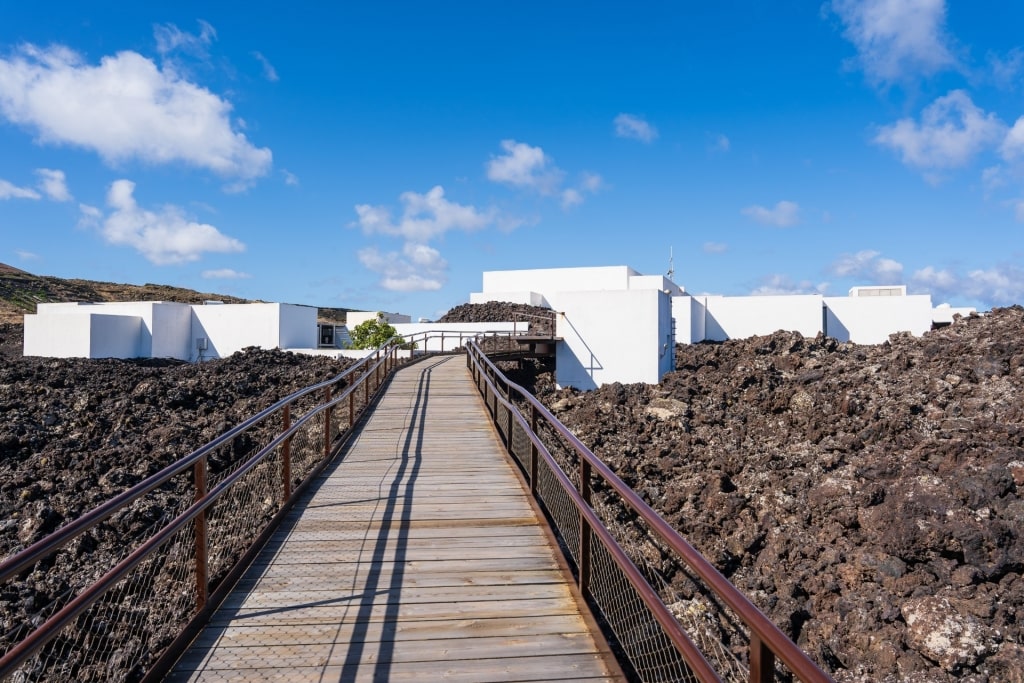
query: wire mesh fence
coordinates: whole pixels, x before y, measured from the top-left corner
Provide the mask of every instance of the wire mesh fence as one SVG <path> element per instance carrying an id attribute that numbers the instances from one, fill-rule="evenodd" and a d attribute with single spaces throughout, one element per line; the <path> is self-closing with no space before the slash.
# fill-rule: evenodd
<path id="1" fill-rule="evenodd" d="M 214 591 L 284 507 L 288 493 L 315 472 L 351 428 L 397 361 L 393 348 L 388 356 L 370 357 L 338 377 L 289 396 L 196 451 L 0 564 L 0 679 L 15 681 L 141 681 L 204 607 L 208 593 Z"/>
<path id="2" fill-rule="evenodd" d="M 549 521 L 582 589 L 631 674 L 641 681 L 670 681 L 827 680 L 831 680 L 635 494 L 526 391 L 509 381 L 479 348 L 470 344 L 469 359 L 480 392 L 511 455 L 521 467 Z M 782 666 L 776 655 L 786 659 L 789 668 Z M 765 650 L 767 640 L 774 642 L 773 649 Z M 755 637 L 751 623 L 759 630 Z"/>

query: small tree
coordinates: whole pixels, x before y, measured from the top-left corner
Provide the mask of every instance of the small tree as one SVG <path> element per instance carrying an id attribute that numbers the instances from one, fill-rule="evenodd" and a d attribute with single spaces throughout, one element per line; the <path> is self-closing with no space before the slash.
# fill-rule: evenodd
<path id="1" fill-rule="evenodd" d="M 378 312 L 376 318 L 364 321 L 351 330 L 350 335 L 352 342 L 350 346 L 354 349 L 376 349 L 397 334 L 396 329 L 386 321 L 383 312 Z M 399 339 L 397 343 L 401 343 L 405 340 Z"/>

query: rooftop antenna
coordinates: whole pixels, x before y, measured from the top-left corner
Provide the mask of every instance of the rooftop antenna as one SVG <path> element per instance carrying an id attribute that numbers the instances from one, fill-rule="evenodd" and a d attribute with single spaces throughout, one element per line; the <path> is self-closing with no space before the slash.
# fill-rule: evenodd
<path id="1" fill-rule="evenodd" d="M 674 262 L 673 249 L 674 248 L 670 247 L 670 251 L 669 268 L 666 275 L 667 279 L 673 280 L 674 274 Z"/>

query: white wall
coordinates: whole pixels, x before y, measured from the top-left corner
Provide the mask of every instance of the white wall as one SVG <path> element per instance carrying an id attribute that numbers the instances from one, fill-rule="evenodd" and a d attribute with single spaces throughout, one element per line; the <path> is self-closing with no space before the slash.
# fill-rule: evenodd
<path id="1" fill-rule="evenodd" d="M 557 318 L 557 336 L 565 340 L 556 345 L 556 381 L 559 386 L 572 386 L 585 390 L 616 381 L 626 383 L 639 382 L 656 383 L 660 381 L 665 356 L 675 357 L 673 349 L 663 354 L 664 339 L 671 324 L 671 300 L 666 294 L 658 290 L 560 292 L 552 302 L 556 309 L 566 314 Z"/>
<path id="2" fill-rule="evenodd" d="M 89 321 L 90 348 L 87 358 L 131 358 L 146 357 L 141 351 L 143 337 L 149 338 L 148 333 L 144 334 L 145 326 L 143 319 L 137 316 L 103 314 L 86 316 Z"/>
<path id="3" fill-rule="evenodd" d="M 566 291 L 611 290 L 624 290 L 629 288 L 629 277 L 641 275 L 627 266 L 608 266 L 606 267 L 538 269 L 522 270 L 488 271 L 483 273 L 483 293 L 498 292 L 520 292 L 529 291 L 541 293 L 550 301 L 552 293 Z"/>
<path id="4" fill-rule="evenodd" d="M 628 278 L 628 289 L 657 289 L 668 292 L 670 296 L 681 296 L 685 294 L 684 289 L 664 276 L 660 275 L 634 275 Z"/>
<path id="5" fill-rule="evenodd" d="M 156 358 L 174 358 L 182 360 L 189 360 L 192 355 L 191 324 L 192 315 L 191 310 L 191 305 L 179 303 L 162 302 L 153 306 L 151 310 L 150 327 L 151 347 L 148 356 Z"/>
<path id="6" fill-rule="evenodd" d="M 700 297 L 705 308 L 704 325 L 704 339 L 720 341 L 770 334 L 778 330 L 796 331 L 806 337 L 813 337 L 823 330 L 823 297 L 819 295 L 782 295 L 778 296 L 746 296 L 738 297 L 710 296 Z"/>
<path id="7" fill-rule="evenodd" d="M 90 316 L 81 314 L 60 312 L 50 310 L 36 314 L 28 314 L 24 316 L 24 341 L 23 352 L 24 356 L 35 356 L 59 358 L 68 358 L 75 357 L 86 358 L 90 357 L 91 340 L 90 335 Z"/>
<path id="8" fill-rule="evenodd" d="M 931 329 L 933 312 L 930 295 L 911 295 L 907 296 L 862 297 L 827 297 L 823 300 L 826 306 L 826 334 L 841 341 L 850 341 L 860 344 L 876 344 L 886 342 L 890 334 L 900 331 L 908 331 L 915 335 L 920 335 Z"/>
<path id="9" fill-rule="evenodd" d="M 202 359 L 218 358 L 227 356 L 249 346 L 256 346 L 266 349 L 304 346 L 315 349 L 317 345 L 316 308 L 274 303 L 256 304 L 224 304 L 196 306 L 192 307 L 191 337 L 192 360 L 199 359 L 195 339 L 204 336 L 208 341 L 208 349 L 201 354 Z M 296 342 L 282 344 L 282 340 Z"/>
<path id="10" fill-rule="evenodd" d="M 316 348 L 318 344 L 318 332 L 317 323 L 318 309 L 314 307 L 286 304 L 279 304 L 279 336 L 277 346 L 282 349 L 293 348 Z"/>

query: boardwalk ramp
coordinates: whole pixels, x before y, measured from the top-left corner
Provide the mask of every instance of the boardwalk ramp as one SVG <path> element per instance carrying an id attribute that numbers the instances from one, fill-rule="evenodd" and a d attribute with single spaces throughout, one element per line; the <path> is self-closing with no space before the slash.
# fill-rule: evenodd
<path id="1" fill-rule="evenodd" d="M 434 680 L 498 681 L 617 680 L 623 677 L 605 642 L 582 611 L 547 532 L 541 524 L 495 434 L 462 357 L 434 357 L 398 370 L 369 417 L 360 425 L 346 447 L 308 491 L 170 675 L 171 681 L 347 681 Z"/>

